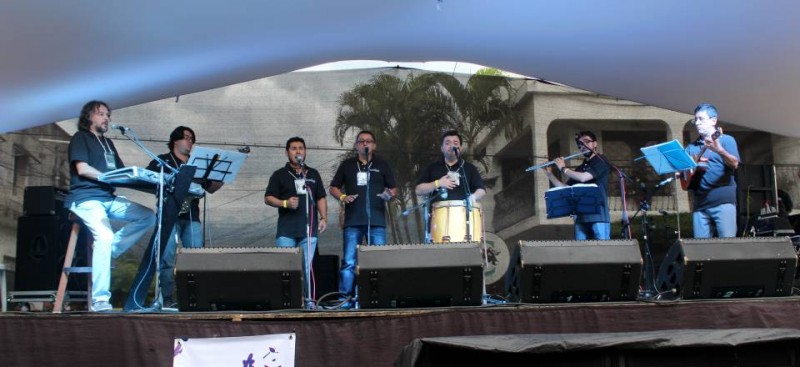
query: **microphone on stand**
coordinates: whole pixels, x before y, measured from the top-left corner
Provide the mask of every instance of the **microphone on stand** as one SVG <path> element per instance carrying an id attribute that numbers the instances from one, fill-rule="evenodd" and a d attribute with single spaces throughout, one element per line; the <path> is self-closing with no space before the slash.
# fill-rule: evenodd
<path id="1" fill-rule="evenodd" d="M 130 131 L 131 129 L 120 125 L 114 124 L 112 124 L 111 127 L 113 129 L 117 129 L 124 135 L 126 131 Z"/>
<path id="2" fill-rule="evenodd" d="M 365 157 L 368 157 L 369 153 L 369 147 L 364 147 L 364 153 Z"/>
<path id="3" fill-rule="evenodd" d="M 296 160 L 301 167 L 304 167 L 304 157 L 301 155 L 296 155 Z"/>
<path id="4" fill-rule="evenodd" d="M 458 157 L 460 152 L 459 151 L 458 147 L 454 146 L 452 148 L 453 153 Z"/>

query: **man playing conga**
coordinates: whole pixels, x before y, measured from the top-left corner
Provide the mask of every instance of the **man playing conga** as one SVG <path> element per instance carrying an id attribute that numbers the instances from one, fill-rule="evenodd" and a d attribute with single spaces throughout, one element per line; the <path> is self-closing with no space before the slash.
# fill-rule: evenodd
<path id="1" fill-rule="evenodd" d="M 441 140 L 442 159 L 437 160 L 423 170 L 417 182 L 415 193 L 420 196 L 429 194 L 433 195 L 431 201 L 435 209 L 439 205 L 452 204 L 472 207 L 476 203 L 485 195 L 485 186 L 478 170 L 473 164 L 467 162 L 461 158 L 461 138 L 458 132 L 453 129 L 444 133 Z M 479 221 L 471 223 L 472 226 L 482 226 Z M 455 238 L 451 241 L 460 241 L 464 238 Z M 480 241 L 480 238 L 471 238 L 472 241 Z M 471 232 L 475 233 L 474 229 L 480 227 L 473 227 Z M 467 222 L 465 216 L 463 222 Z"/>

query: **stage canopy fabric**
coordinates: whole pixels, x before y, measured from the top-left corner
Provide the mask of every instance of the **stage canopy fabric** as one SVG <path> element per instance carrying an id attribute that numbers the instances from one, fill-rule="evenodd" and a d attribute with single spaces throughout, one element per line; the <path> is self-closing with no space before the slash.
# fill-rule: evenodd
<path id="1" fill-rule="evenodd" d="M 458 61 L 475 63 L 600 93 L 687 113 L 700 101 L 717 104 L 723 121 L 799 138 L 795 112 L 800 96 L 800 21 L 800 2 L 785 0 L 761 2 L 747 0 L 717 1 L 620 1 L 445 0 L 237 1 L 98 1 L 4 0 L 0 4 L 0 133 L 75 118 L 81 105 L 91 99 L 102 99 L 119 108 L 275 75 L 323 63 L 343 60 Z"/>

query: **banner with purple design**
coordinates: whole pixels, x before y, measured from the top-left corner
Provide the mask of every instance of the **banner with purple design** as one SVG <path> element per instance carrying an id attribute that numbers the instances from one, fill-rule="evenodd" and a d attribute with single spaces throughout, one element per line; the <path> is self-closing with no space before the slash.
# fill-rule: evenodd
<path id="1" fill-rule="evenodd" d="M 173 367 L 198 367 L 211 366 L 218 367 L 222 366 L 243 367 L 293 367 L 295 359 L 295 333 L 254 336 L 238 337 L 174 339 Z"/>

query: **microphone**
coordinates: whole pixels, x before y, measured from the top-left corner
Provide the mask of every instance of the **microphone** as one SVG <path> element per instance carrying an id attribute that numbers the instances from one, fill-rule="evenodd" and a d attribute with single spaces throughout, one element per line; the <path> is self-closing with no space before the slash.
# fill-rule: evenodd
<path id="1" fill-rule="evenodd" d="M 656 188 L 659 188 L 671 182 L 676 178 L 674 176 L 663 180 L 656 185 Z"/>
<path id="2" fill-rule="evenodd" d="M 453 153 L 457 156 L 459 156 L 459 151 L 458 147 L 454 146 L 452 148 Z"/>
<path id="3" fill-rule="evenodd" d="M 369 147 L 364 147 L 364 155 L 367 156 L 369 155 Z"/>
<path id="4" fill-rule="evenodd" d="M 126 131 L 130 131 L 131 129 L 120 125 L 114 124 L 112 124 L 111 127 L 113 129 L 118 129 L 123 135 Z"/>
<path id="5" fill-rule="evenodd" d="M 304 167 L 304 157 L 301 155 L 296 155 L 296 160 L 301 167 Z"/>

